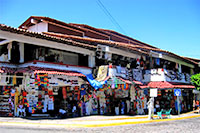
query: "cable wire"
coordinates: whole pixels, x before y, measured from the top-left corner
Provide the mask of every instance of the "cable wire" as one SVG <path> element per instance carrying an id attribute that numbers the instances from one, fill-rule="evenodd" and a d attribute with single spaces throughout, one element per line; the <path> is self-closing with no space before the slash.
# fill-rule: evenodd
<path id="1" fill-rule="evenodd" d="M 116 20 L 106 8 L 100 0 L 97 0 L 97 3 L 99 6 L 111 21 L 116 27 L 117 28 L 123 33 L 126 34 L 125 30 L 124 30 Z"/>

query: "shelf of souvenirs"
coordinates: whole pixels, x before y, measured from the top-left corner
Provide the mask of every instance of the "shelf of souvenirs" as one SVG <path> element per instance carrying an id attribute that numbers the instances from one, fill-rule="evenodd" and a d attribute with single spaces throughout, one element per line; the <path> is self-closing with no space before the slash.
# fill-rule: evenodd
<path id="1" fill-rule="evenodd" d="M 4 102 L 0 102 L 0 106 L 3 105 L 8 104 L 8 101 Z"/>
<path id="2" fill-rule="evenodd" d="M 11 97 L 8 95 L 0 95 L 0 97 Z"/>
<path id="3" fill-rule="evenodd" d="M 9 106 L 5 107 L 0 107 L 0 111 L 9 111 L 10 110 Z"/>

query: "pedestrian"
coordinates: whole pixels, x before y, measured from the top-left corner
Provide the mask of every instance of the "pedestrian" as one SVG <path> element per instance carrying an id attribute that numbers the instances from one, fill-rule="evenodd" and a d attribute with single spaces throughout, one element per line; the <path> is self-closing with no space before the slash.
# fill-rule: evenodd
<path id="1" fill-rule="evenodd" d="M 195 108 L 198 110 L 199 110 L 199 100 L 196 100 Z"/>
<path id="2" fill-rule="evenodd" d="M 148 110 L 149 114 L 148 112 L 148 117 L 149 121 L 151 119 L 153 119 L 154 109 L 154 104 L 153 106 L 154 102 L 154 98 L 150 98 L 147 104 L 148 106 Z"/>
<path id="3" fill-rule="evenodd" d="M 156 112 L 159 112 L 160 110 L 160 106 L 159 101 L 156 101 L 155 108 L 156 108 Z"/>
<path id="4" fill-rule="evenodd" d="M 75 117 L 76 115 L 77 110 L 76 112 L 76 106 L 77 105 L 73 104 L 72 112 L 72 116 Z"/>
<path id="5" fill-rule="evenodd" d="M 115 107 L 115 114 L 118 115 L 119 115 L 119 106 L 120 106 L 118 102 Z"/>

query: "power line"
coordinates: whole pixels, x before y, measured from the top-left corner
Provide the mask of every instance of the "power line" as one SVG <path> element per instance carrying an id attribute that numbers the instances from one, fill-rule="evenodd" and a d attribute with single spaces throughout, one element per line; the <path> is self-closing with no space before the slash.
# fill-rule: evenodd
<path id="1" fill-rule="evenodd" d="M 99 6 L 107 16 L 116 27 L 117 28 L 123 33 L 126 34 L 126 32 L 125 31 L 115 19 L 106 8 L 100 0 L 97 0 L 97 3 Z"/>

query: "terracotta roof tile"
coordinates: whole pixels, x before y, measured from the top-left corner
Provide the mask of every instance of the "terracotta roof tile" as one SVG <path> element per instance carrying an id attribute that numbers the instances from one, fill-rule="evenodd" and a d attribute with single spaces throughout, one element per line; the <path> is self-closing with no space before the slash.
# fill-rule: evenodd
<path id="1" fill-rule="evenodd" d="M 0 24 L 0 30 L 6 31 L 10 32 L 24 35 L 37 38 L 48 40 L 57 42 L 66 43 L 69 45 L 73 45 L 75 46 L 82 47 L 90 49 L 96 49 L 96 46 L 91 45 L 79 42 L 78 42 L 64 38 L 62 38 L 58 37 L 45 34 L 37 32 L 35 32 L 19 28 L 15 28 L 2 24 Z"/>

